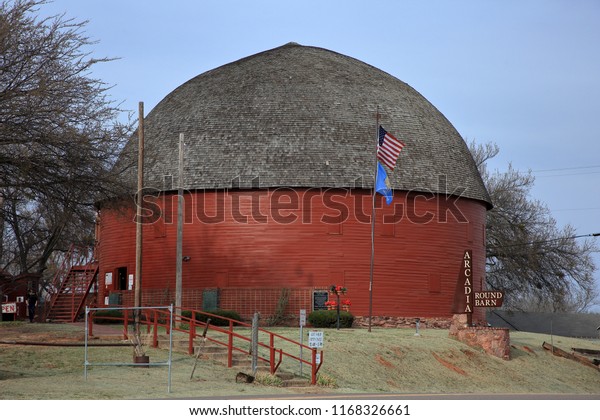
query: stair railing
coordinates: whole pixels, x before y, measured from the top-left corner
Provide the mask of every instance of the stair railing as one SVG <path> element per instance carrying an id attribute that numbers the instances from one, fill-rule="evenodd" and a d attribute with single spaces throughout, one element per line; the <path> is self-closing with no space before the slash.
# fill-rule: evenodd
<path id="1" fill-rule="evenodd" d="M 86 266 L 79 283 L 80 298 L 78 304 L 75 300 L 75 294 L 73 294 L 73 303 L 72 307 L 74 310 L 71 315 L 72 317 L 72 322 L 76 321 L 77 316 L 83 309 L 85 305 L 90 291 L 93 285 L 93 279 L 97 276 L 99 268 L 97 264 L 92 267 Z"/>
<path id="2" fill-rule="evenodd" d="M 86 265 L 92 261 L 94 257 L 93 249 L 90 247 L 83 247 L 72 244 L 64 255 L 60 264 L 49 286 L 46 290 L 50 295 L 50 305 L 46 305 L 45 310 L 45 319 L 47 319 L 60 293 L 64 283 L 67 279 L 70 271 L 73 266 Z"/>
<path id="3" fill-rule="evenodd" d="M 201 314 L 214 320 L 218 318 L 225 321 L 228 325 L 224 328 L 208 323 L 208 329 L 212 334 L 206 337 L 207 341 L 227 348 L 227 367 L 232 368 L 234 352 L 250 355 L 250 351 L 235 343 L 237 340 L 243 343 L 251 343 L 251 338 L 237 332 L 235 328 L 251 329 L 251 325 L 246 323 L 206 312 L 195 310 L 187 310 L 182 308 L 182 311 L 191 312 L 191 316 L 176 315 L 177 310 L 173 314 L 173 329 L 188 335 L 188 351 L 189 355 L 194 355 L 194 340 L 201 335 L 197 331 L 197 327 L 205 328 L 207 324 L 197 319 L 196 315 Z M 271 374 L 275 374 L 285 358 L 310 366 L 311 375 L 311 384 L 315 386 L 317 379 L 317 374 L 323 362 L 323 351 L 312 348 L 296 341 L 259 327 L 260 332 L 267 334 L 269 338 L 268 343 L 258 342 L 259 347 L 265 349 L 269 357 L 258 356 L 258 360 L 268 363 Z M 169 327 L 166 321 L 170 312 L 159 309 L 144 310 L 140 322 L 147 326 L 147 333 L 152 332 L 152 347 L 158 347 L 158 333 L 159 327 L 166 328 L 169 335 Z M 284 342 L 288 345 L 306 350 L 310 356 L 310 361 L 285 351 L 280 347 L 276 347 L 277 342 Z M 134 318 L 125 310 L 123 316 L 111 319 L 121 319 L 123 323 L 123 339 L 128 339 L 128 325 Z M 88 335 L 93 336 L 91 324 L 88 328 Z M 102 318 L 99 314 L 95 314 L 95 318 Z M 320 355 L 320 362 L 316 361 Z"/>
<path id="4" fill-rule="evenodd" d="M 63 283 L 66 278 L 71 267 L 71 261 L 75 246 L 72 244 L 64 256 L 61 263 L 47 289 L 46 290 L 50 295 L 50 305 L 46 305 L 46 311 L 45 318 L 47 318 L 51 311 L 55 303 Z"/>

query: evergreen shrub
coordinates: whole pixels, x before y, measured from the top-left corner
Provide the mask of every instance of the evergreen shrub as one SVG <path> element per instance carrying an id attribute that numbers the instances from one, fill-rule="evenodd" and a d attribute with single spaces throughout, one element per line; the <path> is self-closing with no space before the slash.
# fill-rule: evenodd
<path id="1" fill-rule="evenodd" d="M 311 325 L 316 328 L 337 328 L 337 311 L 333 310 L 319 310 L 309 313 L 308 320 Z M 344 311 L 340 311 L 340 328 L 351 328 L 354 320 L 354 316 L 350 312 Z"/>
<path id="2" fill-rule="evenodd" d="M 196 320 L 202 322 L 206 322 L 207 318 L 211 318 L 211 325 L 218 326 L 229 326 L 229 321 L 224 319 L 213 317 L 207 314 L 217 315 L 218 316 L 233 319 L 237 321 L 241 321 L 241 316 L 236 312 L 232 310 L 216 309 L 217 310 L 205 311 L 207 313 L 196 313 L 195 316 Z M 193 312 L 189 311 L 182 311 L 182 316 L 186 317 L 191 318 Z"/>

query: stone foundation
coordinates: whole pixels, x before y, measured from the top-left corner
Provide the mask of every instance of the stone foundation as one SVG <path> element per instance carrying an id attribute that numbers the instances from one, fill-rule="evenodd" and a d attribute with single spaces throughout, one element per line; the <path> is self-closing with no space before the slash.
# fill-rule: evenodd
<path id="1" fill-rule="evenodd" d="M 454 338 L 470 346 L 483 349 L 486 353 L 506 360 L 510 360 L 510 342 L 509 329 L 505 328 L 473 327 L 469 327 L 467 323 L 467 318 L 466 314 L 460 314 L 453 317 L 449 333 L 450 337 Z"/>
<path id="2" fill-rule="evenodd" d="M 373 316 L 371 322 L 372 327 L 389 328 L 416 328 L 416 318 L 412 317 L 407 318 L 403 317 Z M 451 326 L 452 319 L 448 318 L 419 318 L 419 329 L 449 329 Z M 369 324 L 369 316 L 356 316 L 353 325 L 354 328 L 367 328 Z"/>

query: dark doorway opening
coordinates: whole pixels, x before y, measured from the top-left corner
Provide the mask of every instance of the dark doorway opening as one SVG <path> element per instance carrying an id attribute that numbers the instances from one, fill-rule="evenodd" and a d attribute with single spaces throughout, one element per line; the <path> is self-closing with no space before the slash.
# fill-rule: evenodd
<path id="1" fill-rule="evenodd" d="M 117 268 L 116 282 L 117 290 L 127 290 L 127 267 L 121 267 Z"/>

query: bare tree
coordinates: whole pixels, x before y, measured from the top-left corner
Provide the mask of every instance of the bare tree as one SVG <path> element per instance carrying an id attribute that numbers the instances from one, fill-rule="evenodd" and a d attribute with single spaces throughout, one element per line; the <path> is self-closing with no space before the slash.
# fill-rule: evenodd
<path id="1" fill-rule="evenodd" d="M 596 269 L 591 254 L 597 250 L 593 240 L 576 238 L 577 234 L 572 226 L 568 225 L 560 229 L 546 205 L 529 197 L 534 181 L 531 171 L 524 173 L 515 170 L 510 164 L 506 172 L 488 172 L 486 161 L 498 155 L 499 147 L 491 142 L 480 146 L 472 141 L 469 145 L 495 207 L 487 213 L 486 281 L 490 289 L 506 291 L 505 308 L 520 310 L 562 312 L 576 312 L 586 310 L 597 298 L 593 276 Z"/>
<path id="2" fill-rule="evenodd" d="M 16 0 L 0 2 L 0 233 L 0 268 L 15 273 L 44 271 L 54 251 L 65 249 L 71 241 L 93 242 L 94 203 L 105 198 L 121 194 L 123 190 L 118 174 L 111 171 L 118 154 L 132 131 L 132 122 L 120 123 L 122 111 L 108 95 L 109 86 L 92 76 L 92 66 L 111 60 L 107 58 L 92 58 L 90 50 L 93 43 L 83 33 L 86 22 L 76 22 L 63 15 L 40 19 L 37 15 L 45 0 Z"/>

